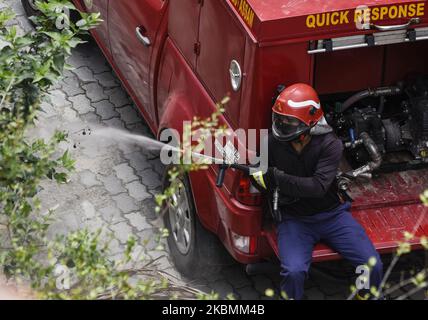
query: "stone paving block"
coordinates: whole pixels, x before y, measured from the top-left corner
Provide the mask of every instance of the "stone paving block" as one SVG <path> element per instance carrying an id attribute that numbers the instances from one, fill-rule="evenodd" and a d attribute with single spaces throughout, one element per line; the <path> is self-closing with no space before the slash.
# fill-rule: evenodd
<path id="1" fill-rule="evenodd" d="M 137 234 L 140 240 L 140 244 L 144 247 L 150 252 L 155 250 L 161 243 L 162 245 L 162 241 L 159 241 L 159 240 L 154 229 L 148 229 L 142 231 Z"/>
<path id="2" fill-rule="evenodd" d="M 106 100 L 103 100 L 92 104 L 94 108 L 95 106 L 96 112 L 100 116 L 102 120 L 110 119 L 116 117 L 120 116 L 119 115 L 116 111 L 114 106 L 110 102 Z"/>
<path id="3" fill-rule="evenodd" d="M 79 67 L 79 68 L 72 70 L 71 70 L 77 77 L 82 83 L 87 83 L 96 82 L 96 80 L 92 71 L 87 67 Z"/>
<path id="4" fill-rule="evenodd" d="M 81 152 L 82 153 L 89 158 L 96 158 L 102 156 L 106 157 L 109 153 L 108 146 L 108 142 L 110 141 L 103 139 L 86 139 L 78 142 L 78 147 Z"/>
<path id="5" fill-rule="evenodd" d="M 124 155 L 129 160 L 130 164 L 135 170 L 139 171 L 143 171 L 147 169 L 151 168 L 151 163 L 149 163 L 146 157 L 142 152 L 138 151 Z"/>
<path id="6" fill-rule="evenodd" d="M 110 66 L 103 56 L 99 48 L 94 44 L 90 44 L 90 43 L 87 45 L 92 47 L 93 53 L 89 56 L 87 60 L 87 64 L 94 74 L 99 74 L 105 72 L 112 72 L 112 70 Z M 81 50 L 85 49 L 81 46 Z"/>
<path id="7" fill-rule="evenodd" d="M 82 218 L 86 220 L 88 220 L 95 219 L 97 216 L 97 212 L 95 208 L 94 204 L 87 200 L 84 200 L 80 205 L 82 209 Z"/>
<path id="8" fill-rule="evenodd" d="M 172 266 L 168 267 L 170 268 L 164 268 L 166 269 L 162 270 L 170 276 L 180 281 L 184 280 L 183 279 L 180 273 Z M 204 291 L 204 289 L 211 290 L 212 289 L 207 286 L 201 286 L 203 285 L 196 287 L 198 289 L 202 291 Z"/>
<path id="9" fill-rule="evenodd" d="M 125 222 L 120 222 L 118 223 L 110 226 L 111 231 L 113 231 L 115 235 L 115 236 L 119 241 L 120 243 L 124 244 L 128 241 L 129 237 L 133 235 L 133 231 L 131 227 Z"/>
<path id="10" fill-rule="evenodd" d="M 85 92 L 82 87 L 81 87 L 77 78 L 73 74 L 72 76 L 64 78 L 62 81 L 61 89 L 62 87 L 62 89 L 69 97 L 74 96 L 81 94 L 84 94 Z"/>
<path id="11" fill-rule="evenodd" d="M 89 124 L 99 124 L 100 122 L 100 117 L 95 113 L 91 113 L 93 112 L 89 113 L 88 113 L 81 116 L 81 119 L 85 122 Z"/>
<path id="12" fill-rule="evenodd" d="M 138 144 L 132 143 L 127 143 L 122 141 L 118 146 L 118 148 L 122 151 L 125 156 L 130 153 L 137 152 L 139 151 L 142 152 L 142 148 L 137 145 Z"/>
<path id="13" fill-rule="evenodd" d="M 117 205 L 117 206 L 123 213 L 127 213 L 138 210 L 138 207 L 135 202 L 133 198 L 128 195 L 124 193 L 112 197 L 115 201 Z"/>
<path id="14" fill-rule="evenodd" d="M 112 174 L 108 176 L 99 176 L 99 180 L 103 183 L 106 189 L 111 195 L 115 195 L 126 192 L 126 190 L 122 184 L 121 180 L 116 177 L 116 176 Z"/>
<path id="15" fill-rule="evenodd" d="M 127 105 L 125 106 L 117 109 L 117 110 L 120 114 L 121 119 L 125 122 L 126 125 L 133 124 L 135 124 L 141 122 L 142 120 L 140 116 L 132 105 Z"/>
<path id="16" fill-rule="evenodd" d="M 134 173 L 134 172 L 133 168 L 130 167 L 128 163 L 123 163 L 119 165 L 118 165 L 113 168 L 115 170 L 116 174 L 116 175 L 122 182 L 127 183 L 133 181 L 138 180 L 138 178 Z"/>
<path id="17" fill-rule="evenodd" d="M 132 212 L 134 213 L 126 214 L 125 213 L 124 217 L 129 220 L 130 225 L 137 229 L 139 231 L 141 231 L 147 229 L 151 229 L 152 227 L 146 220 L 144 216 L 143 216 L 141 212 Z"/>
<path id="18" fill-rule="evenodd" d="M 80 173 L 80 180 L 82 184 L 89 188 L 97 185 L 101 185 L 103 184 L 99 181 L 94 173 L 90 171 L 84 171 Z"/>
<path id="19" fill-rule="evenodd" d="M 130 124 L 128 125 L 128 129 L 133 133 L 149 137 L 154 138 L 152 133 L 151 133 L 149 128 L 146 123 L 141 122 L 139 122 L 135 124 Z"/>
<path id="20" fill-rule="evenodd" d="M 110 128 L 121 129 L 125 129 L 125 127 L 124 123 L 121 119 L 117 118 L 113 118 L 111 119 L 101 121 L 106 125 L 106 126 Z"/>
<path id="21" fill-rule="evenodd" d="M 155 210 L 157 206 L 157 205 L 154 198 L 153 197 L 142 201 L 142 207 L 141 209 L 144 215 L 148 220 L 151 223 L 156 220 L 161 218 L 160 217 L 159 215 Z"/>
<path id="22" fill-rule="evenodd" d="M 111 103 L 115 105 L 118 109 L 119 108 L 132 103 L 128 95 L 123 89 L 122 87 L 118 87 L 113 89 L 104 91 L 106 95 L 107 94 Z"/>
<path id="23" fill-rule="evenodd" d="M 76 68 L 87 66 L 87 60 L 83 58 L 82 57 L 79 53 L 82 49 L 83 48 L 77 48 L 73 50 L 73 55 L 67 59 L 67 63 Z"/>
<path id="24" fill-rule="evenodd" d="M 97 233 L 95 232 L 101 231 L 100 238 L 101 239 L 102 239 L 110 232 L 107 228 L 105 221 L 98 217 L 98 218 L 85 221 L 85 228 L 86 228 L 91 232 Z"/>
<path id="25" fill-rule="evenodd" d="M 47 118 L 54 117 L 58 116 L 58 112 L 55 107 L 52 103 L 47 102 L 43 101 L 41 105 L 41 109 L 43 113 L 43 115 Z"/>
<path id="26" fill-rule="evenodd" d="M 61 108 L 66 106 L 70 106 L 71 104 L 67 99 L 67 97 L 65 93 L 60 90 L 55 90 L 50 92 L 49 96 L 51 104 L 55 106 L 57 108 Z"/>
<path id="27" fill-rule="evenodd" d="M 47 232 L 47 237 L 50 238 L 54 238 L 61 235 L 66 235 L 71 232 L 76 231 L 80 229 L 82 224 L 74 217 L 68 216 L 61 220 L 55 220 L 50 226 L 50 227 Z"/>
<path id="28" fill-rule="evenodd" d="M 94 112 L 94 108 L 91 104 L 91 102 L 85 95 L 81 94 L 79 95 L 73 96 L 68 98 L 72 103 L 73 109 L 77 111 L 80 115 L 86 114 L 90 112 Z"/>
<path id="29" fill-rule="evenodd" d="M 73 122 L 77 121 L 77 112 L 72 109 L 71 104 L 67 106 L 66 105 L 65 109 L 62 114 L 62 118 L 67 122 L 69 123 L 73 123 Z"/>
<path id="30" fill-rule="evenodd" d="M 101 85 L 102 86 L 106 89 L 117 87 L 119 86 L 118 80 L 116 78 L 111 72 L 107 71 L 99 74 L 96 74 L 92 80 L 95 78 Z"/>
<path id="31" fill-rule="evenodd" d="M 146 264 L 151 262 L 152 260 L 151 259 L 147 254 L 145 250 L 142 246 L 138 245 L 136 245 L 131 253 L 131 256 L 132 260 L 127 264 L 126 264 L 124 268 L 135 269 L 143 268 Z"/>
<path id="32" fill-rule="evenodd" d="M 93 102 L 98 102 L 106 99 L 107 98 L 105 94 L 104 95 L 103 87 L 101 86 L 97 83 L 90 83 L 82 86 L 82 87 L 85 91 L 88 98 Z"/>
<path id="33" fill-rule="evenodd" d="M 138 173 L 140 177 L 141 175 L 142 182 L 147 188 L 152 189 L 159 188 L 162 184 L 161 178 L 160 178 L 159 174 L 152 170 L 153 169 L 148 169 L 141 172 L 140 170 Z"/>
<path id="34" fill-rule="evenodd" d="M 99 209 L 100 215 L 104 221 L 105 221 L 109 224 L 115 224 L 119 222 L 125 221 L 125 219 L 119 209 L 113 206 L 110 206 Z"/>
<path id="35" fill-rule="evenodd" d="M 125 187 L 127 188 L 129 195 L 135 199 L 137 201 L 141 201 L 150 198 L 151 196 L 147 191 L 145 186 L 138 181 L 134 181 L 130 183 L 128 183 Z"/>
<path id="36" fill-rule="evenodd" d="M 91 203 L 94 207 L 96 211 L 95 211 L 97 215 L 101 216 L 101 214 L 96 210 L 99 208 L 109 205 L 115 206 L 115 202 L 102 186 L 96 186 L 90 189 L 86 188 L 84 190 L 85 197 L 82 197 L 81 201 L 83 202 L 87 201 Z"/>
<path id="37" fill-rule="evenodd" d="M 109 245 L 108 247 L 111 254 L 116 255 L 124 252 L 124 246 L 120 244 L 119 240 L 115 239 L 109 241 Z"/>
<path id="38" fill-rule="evenodd" d="M 153 170 L 161 177 L 164 175 L 165 167 L 162 163 L 159 158 L 154 158 L 156 159 L 150 159 L 148 160 L 152 166 Z"/>
<path id="39" fill-rule="evenodd" d="M 163 271 L 165 270 L 169 270 L 172 266 L 170 262 L 169 261 L 166 256 L 162 256 L 155 262 L 158 269 Z"/>

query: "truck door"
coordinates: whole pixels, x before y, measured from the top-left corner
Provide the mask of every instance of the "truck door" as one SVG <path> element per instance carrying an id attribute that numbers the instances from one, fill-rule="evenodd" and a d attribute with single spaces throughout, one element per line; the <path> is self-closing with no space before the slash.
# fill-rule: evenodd
<path id="1" fill-rule="evenodd" d="M 230 95 L 230 101 L 226 107 L 225 114 L 228 119 L 233 125 L 237 125 L 239 121 L 240 111 L 239 107 L 243 88 L 233 90 L 231 84 L 231 67 L 232 61 L 241 68 L 245 74 L 244 63 L 246 39 L 244 32 L 240 27 L 232 13 L 230 7 L 226 1 L 210 0 L 205 0 L 202 7 L 200 20 L 199 37 L 199 55 L 197 59 L 197 71 L 205 86 L 216 102 L 221 101 L 226 95 Z"/>
<path id="2" fill-rule="evenodd" d="M 150 83 L 151 61 L 152 54 L 156 49 L 159 44 L 157 40 L 159 26 L 166 11 L 168 0 L 115 0 L 109 2 L 109 34 L 111 47 L 113 58 L 132 92 L 139 101 L 144 113 L 152 123 L 157 123 L 156 112 L 151 101 Z"/>

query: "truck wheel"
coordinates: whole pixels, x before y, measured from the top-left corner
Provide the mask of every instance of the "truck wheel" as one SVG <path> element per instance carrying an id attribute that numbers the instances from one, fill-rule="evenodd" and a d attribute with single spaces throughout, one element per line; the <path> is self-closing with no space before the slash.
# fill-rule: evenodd
<path id="1" fill-rule="evenodd" d="M 36 0 L 21 0 L 22 5 L 27 16 L 28 17 L 37 16 L 41 14 L 36 5 L 35 6 Z M 79 16 L 78 12 L 72 10 L 70 16 L 70 20 L 75 23 L 80 19 Z M 34 22 L 30 20 L 30 23 L 35 27 Z"/>
<path id="2" fill-rule="evenodd" d="M 35 4 L 36 0 L 21 0 L 22 5 L 28 17 L 29 17 L 41 14 L 40 13 L 37 8 Z"/>
<path id="3" fill-rule="evenodd" d="M 180 273 L 189 278 L 193 279 L 202 277 L 206 274 L 219 272 L 222 266 L 226 265 L 231 263 L 231 258 L 227 255 L 223 246 L 217 237 L 202 226 L 197 217 L 193 201 L 192 194 L 188 176 L 178 178 L 173 182 L 176 190 L 172 197 L 164 216 L 165 227 L 169 230 L 169 236 L 167 240 L 170 254 L 177 269 Z M 165 179 L 164 188 L 166 189 L 170 184 L 169 179 Z"/>

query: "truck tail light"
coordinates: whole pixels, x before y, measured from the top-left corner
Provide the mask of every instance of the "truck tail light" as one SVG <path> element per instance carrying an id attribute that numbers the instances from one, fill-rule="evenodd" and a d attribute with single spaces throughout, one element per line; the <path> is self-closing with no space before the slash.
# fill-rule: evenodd
<path id="1" fill-rule="evenodd" d="M 233 232 L 231 232 L 232 237 L 232 241 L 235 248 L 244 253 L 249 254 L 255 254 L 257 246 L 257 237 L 243 236 L 237 234 Z"/>
<path id="2" fill-rule="evenodd" d="M 242 177 L 239 182 L 239 186 L 237 191 L 236 194 L 236 198 L 240 203 L 251 206 L 260 206 L 262 203 L 262 196 L 260 192 L 252 185 L 251 180 L 247 177 Z"/>

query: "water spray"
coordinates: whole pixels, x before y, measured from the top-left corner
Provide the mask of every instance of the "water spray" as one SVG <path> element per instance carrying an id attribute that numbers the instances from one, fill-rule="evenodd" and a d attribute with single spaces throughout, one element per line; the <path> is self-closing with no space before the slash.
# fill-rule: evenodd
<path id="1" fill-rule="evenodd" d="M 226 171 L 231 168 L 233 168 L 249 174 L 252 167 L 235 163 L 228 163 L 226 155 L 223 159 L 217 158 L 192 151 L 185 150 L 157 140 L 149 137 L 128 132 L 123 130 L 112 128 L 104 128 L 102 127 L 95 130 L 87 129 L 81 130 L 82 135 L 90 135 L 106 139 L 110 138 L 118 141 L 122 141 L 125 143 L 134 143 L 144 148 L 144 147 L 150 151 L 154 149 L 157 150 L 164 150 L 177 153 L 181 155 L 189 152 L 194 157 L 200 159 L 208 160 L 209 162 L 200 163 L 205 165 L 212 164 L 220 164 L 219 172 L 217 177 L 216 186 L 220 188 L 223 184 Z"/>
<path id="2" fill-rule="evenodd" d="M 155 150 L 164 150 L 174 152 L 179 154 L 183 154 L 189 152 L 196 158 L 208 160 L 212 163 L 221 164 L 225 163 L 225 160 L 206 155 L 192 151 L 187 151 L 183 149 L 176 147 L 166 143 L 161 142 L 153 138 L 128 132 L 123 130 L 112 128 L 99 128 L 101 129 L 93 130 L 89 129 L 84 131 L 83 135 L 90 135 L 102 138 L 109 138 L 127 143 L 133 143 L 142 147 L 150 151 Z"/>

